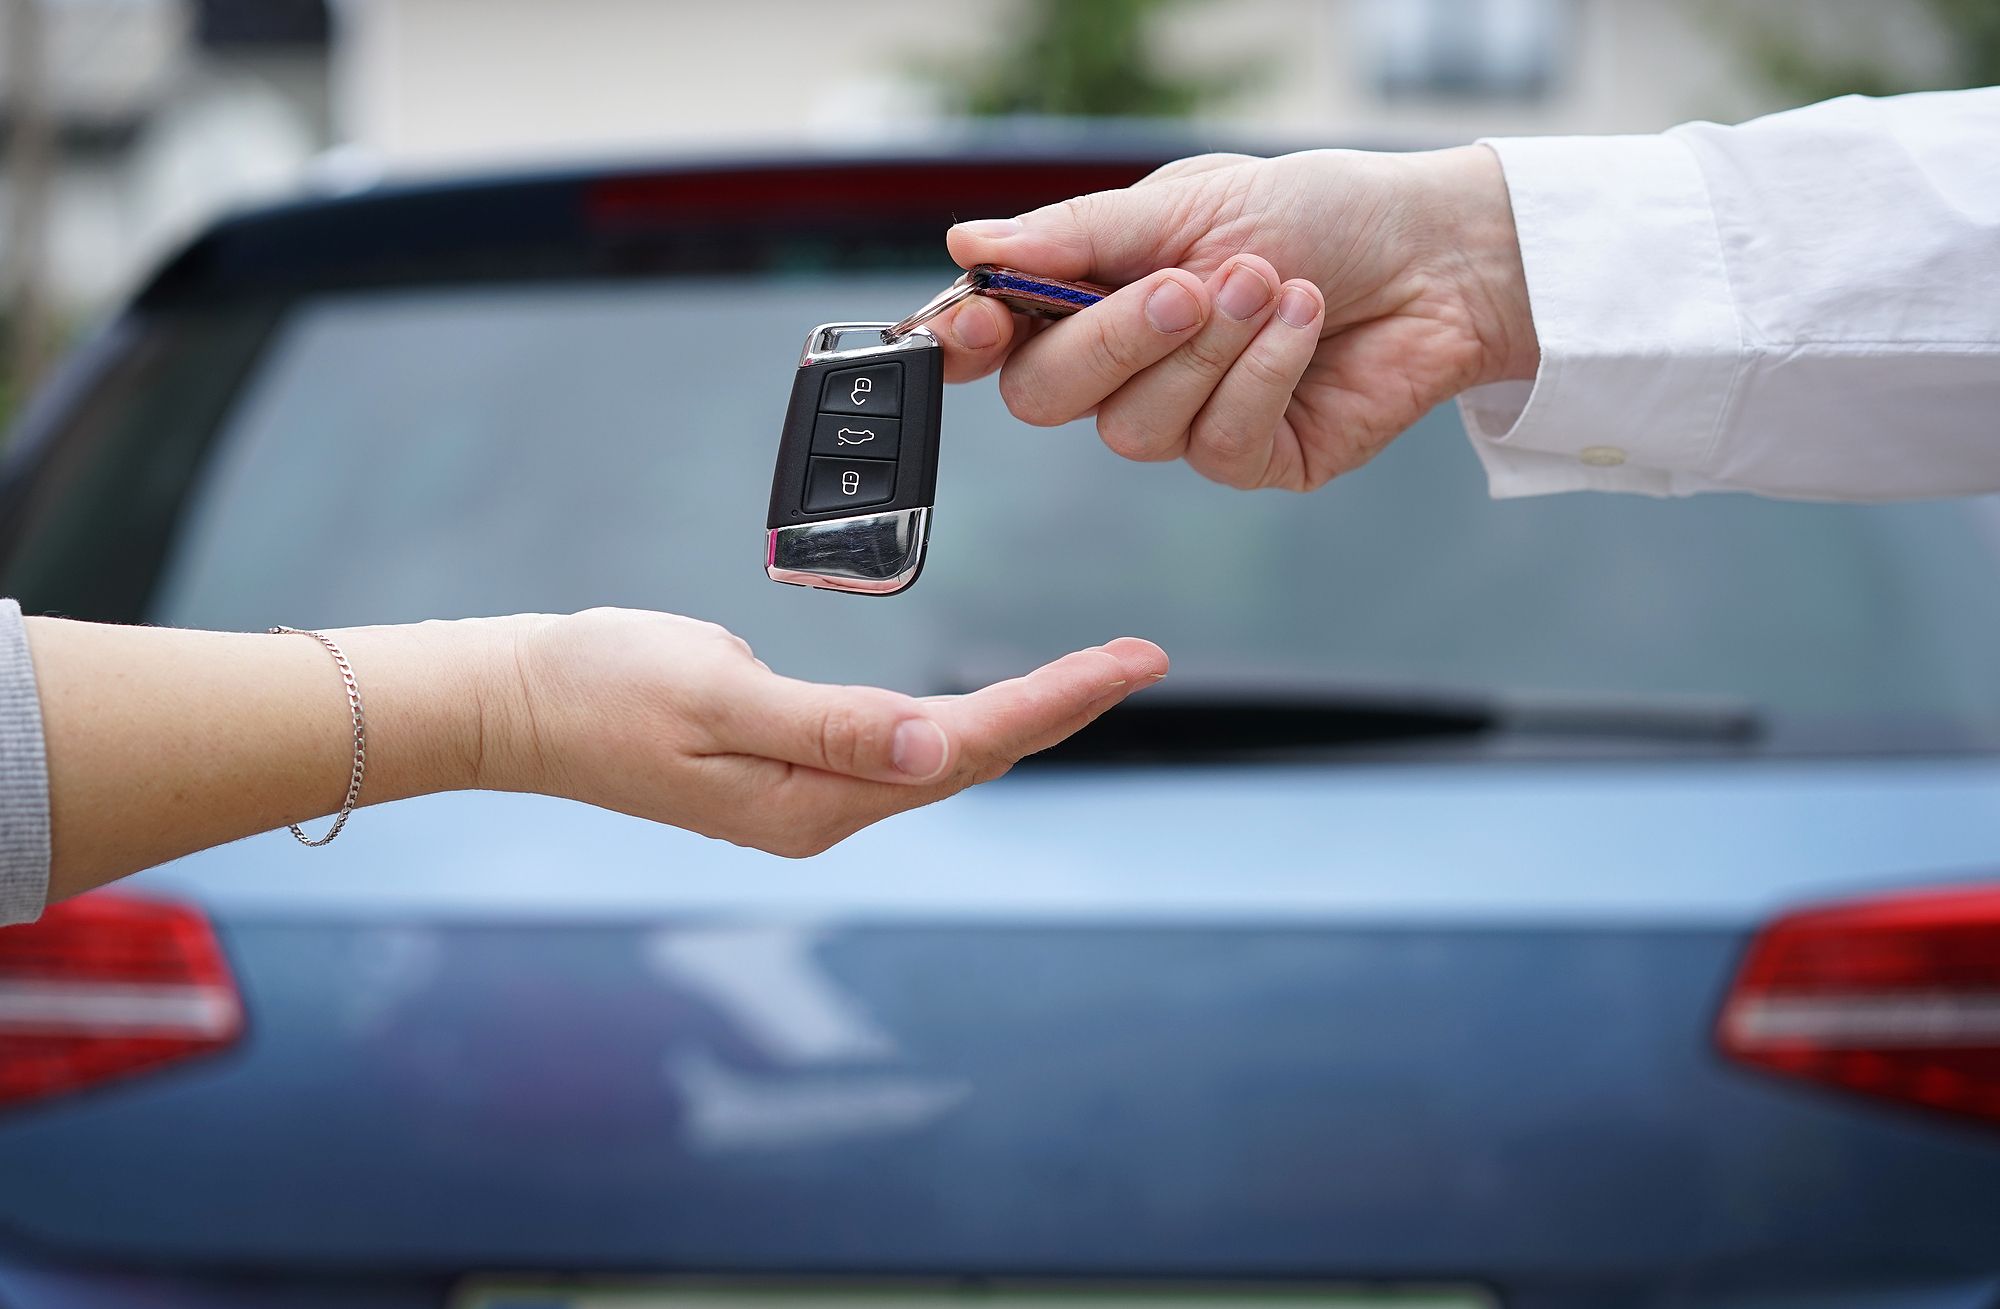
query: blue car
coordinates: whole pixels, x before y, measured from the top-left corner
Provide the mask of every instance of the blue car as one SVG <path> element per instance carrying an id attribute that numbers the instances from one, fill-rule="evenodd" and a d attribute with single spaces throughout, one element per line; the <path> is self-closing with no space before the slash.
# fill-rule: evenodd
<path id="1" fill-rule="evenodd" d="M 178 255 L 70 360 L 18 427 L 0 487 L 0 589 L 38 613 L 219 628 L 314 627 L 615 604 L 686 612 L 732 627 L 781 673 L 929 692 L 962 688 L 1120 633 L 1153 637 L 1176 659 L 1170 680 L 1008 777 L 796 863 L 543 797 L 467 792 L 367 810 L 325 851 L 270 834 L 184 859 L 0 933 L 0 1308 L 687 1309 L 1250 1307 L 1991 1309 L 2000 1303 L 2000 548 L 2000 516 L 1982 502 L 1868 506 L 1570 496 L 1496 504 L 1449 411 L 1319 494 L 1238 494 L 1177 466 L 1121 463 L 1085 427 L 1033 430 L 1008 418 L 990 381 L 948 389 L 934 530 L 922 585 L 893 600 L 775 587 L 763 577 L 764 500 L 799 342 L 814 323 L 898 318 L 948 281 L 946 223 L 1130 182 L 1170 153 L 1115 149 L 715 163 L 415 183 L 301 201 L 220 221 Z"/>

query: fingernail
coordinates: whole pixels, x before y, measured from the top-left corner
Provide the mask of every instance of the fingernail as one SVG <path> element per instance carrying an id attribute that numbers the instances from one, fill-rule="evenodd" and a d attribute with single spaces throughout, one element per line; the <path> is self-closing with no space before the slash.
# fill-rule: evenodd
<path id="1" fill-rule="evenodd" d="M 997 343 L 999 336 L 999 329 L 991 314 L 982 303 L 975 301 L 962 307 L 953 315 L 949 328 L 952 339 L 962 348 L 975 351 L 985 349 Z"/>
<path id="2" fill-rule="evenodd" d="M 948 741 L 941 727 L 928 719 L 908 719 L 897 726 L 892 742 L 892 762 L 898 771 L 916 780 L 928 780 L 940 774 L 945 767 L 949 751 Z"/>
<path id="3" fill-rule="evenodd" d="M 1270 300 L 1272 292 L 1269 282 L 1255 269 L 1238 264 L 1226 276 L 1216 296 L 1216 303 L 1223 313 L 1232 319 L 1240 321 L 1249 319 L 1259 313 Z"/>
<path id="4" fill-rule="evenodd" d="M 990 239 L 1006 238 L 1020 233 L 1023 225 L 1018 218 L 968 220 L 954 225 L 955 229 L 974 237 Z"/>
<path id="5" fill-rule="evenodd" d="M 1156 682 L 1165 678 L 1169 674 L 1163 673 L 1149 674 L 1150 680 Z"/>
<path id="6" fill-rule="evenodd" d="M 1183 332 L 1200 322 L 1201 310 L 1199 303 L 1189 291 L 1177 281 L 1169 279 L 1165 281 L 1150 294 L 1145 304 L 1145 315 L 1155 330 L 1171 335 Z"/>
<path id="7" fill-rule="evenodd" d="M 1278 314 L 1287 324 L 1297 328 L 1310 326 L 1318 312 L 1317 302 L 1311 294 L 1299 287 L 1287 287 L 1280 298 Z"/>

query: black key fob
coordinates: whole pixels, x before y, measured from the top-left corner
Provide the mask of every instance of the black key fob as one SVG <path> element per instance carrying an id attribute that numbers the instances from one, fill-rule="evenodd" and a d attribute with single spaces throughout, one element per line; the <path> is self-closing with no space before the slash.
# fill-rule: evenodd
<path id="1" fill-rule="evenodd" d="M 922 569 L 934 501 L 942 400 L 941 353 L 935 336 L 919 327 L 888 341 L 885 323 L 841 323 L 818 326 L 809 335 L 795 378 L 777 457 L 767 523 L 766 572 L 777 582 L 864 594 L 891 595 L 912 586 Z"/>

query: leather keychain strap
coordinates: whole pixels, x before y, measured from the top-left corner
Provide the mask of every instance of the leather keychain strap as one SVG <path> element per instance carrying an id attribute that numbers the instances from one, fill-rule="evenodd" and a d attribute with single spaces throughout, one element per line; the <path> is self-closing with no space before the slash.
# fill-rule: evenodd
<path id="1" fill-rule="evenodd" d="M 914 313 L 882 332 L 884 341 L 892 343 L 945 312 L 973 294 L 998 300 L 1013 310 L 1049 318 L 1060 318 L 1091 306 L 1110 293 L 1106 289 L 1086 283 L 1043 277 L 995 265 L 980 265 L 967 272 Z"/>

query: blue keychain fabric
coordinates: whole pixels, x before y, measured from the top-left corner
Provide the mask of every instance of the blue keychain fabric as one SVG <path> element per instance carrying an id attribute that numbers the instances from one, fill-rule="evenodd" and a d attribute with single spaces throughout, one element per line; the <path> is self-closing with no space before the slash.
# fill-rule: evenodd
<path id="1" fill-rule="evenodd" d="M 1036 276 L 1005 268 L 983 265 L 973 270 L 972 280 L 975 293 L 999 300 L 1015 310 L 1055 317 L 1063 316 L 1086 308 L 1104 298 L 1109 292 L 1086 284 Z"/>

